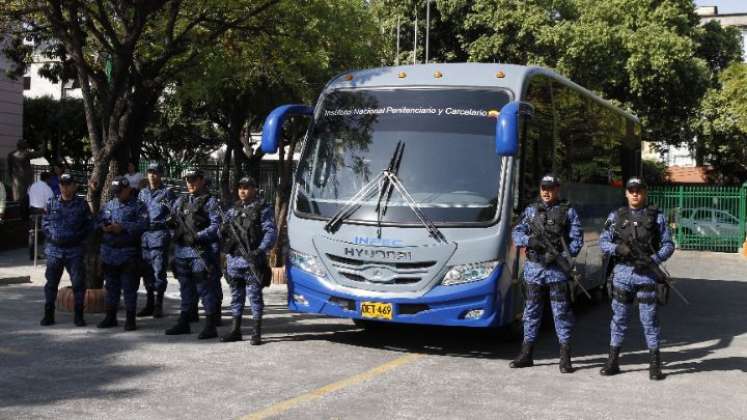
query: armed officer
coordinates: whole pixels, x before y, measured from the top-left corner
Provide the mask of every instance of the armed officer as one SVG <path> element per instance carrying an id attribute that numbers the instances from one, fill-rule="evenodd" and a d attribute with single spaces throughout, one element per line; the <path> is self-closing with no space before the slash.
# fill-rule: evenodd
<path id="1" fill-rule="evenodd" d="M 84 243 L 94 226 L 93 217 L 88 205 L 82 197 L 76 196 L 77 185 L 70 174 L 62 174 L 59 179 L 61 194 L 49 200 L 42 221 L 42 227 L 44 234 L 47 239 L 46 250 L 47 259 L 45 276 L 47 281 L 44 288 L 45 296 L 45 312 L 40 324 L 44 326 L 55 324 L 54 312 L 59 283 L 64 269 L 66 269 L 71 279 L 74 296 L 74 322 L 76 326 L 86 326 L 83 315 L 84 309 L 84 300 L 86 291 L 84 257 Z"/>
<path id="2" fill-rule="evenodd" d="M 513 230 L 512 234 L 515 245 L 519 247 L 526 247 L 526 261 L 524 265 L 524 278 L 527 296 L 523 315 L 524 329 L 524 337 L 521 351 L 517 358 L 510 363 L 510 368 L 520 368 L 533 366 L 533 350 L 540 326 L 544 304 L 545 295 L 548 293 L 557 335 L 560 345 L 560 361 L 559 368 L 562 373 L 572 373 L 570 341 L 574 318 L 570 305 L 570 288 L 568 282 L 568 273 L 561 269 L 556 259 L 576 257 L 583 245 L 583 234 L 580 220 L 575 210 L 566 202 L 559 199 L 560 180 L 555 176 L 549 173 L 540 180 L 540 199 L 525 209 L 520 222 Z"/>
<path id="3" fill-rule="evenodd" d="M 138 196 L 139 200 L 145 204 L 148 210 L 149 220 L 148 228 L 141 238 L 143 267 L 143 281 L 147 294 L 146 306 L 136 315 L 139 317 L 152 316 L 157 319 L 163 317 L 163 300 L 167 285 L 167 274 L 166 269 L 168 261 L 168 251 L 170 240 L 170 234 L 166 222 L 176 197 L 173 191 L 165 186 L 162 182 L 163 166 L 157 163 L 151 163 L 147 170 L 148 186 L 140 191 Z"/>
<path id="4" fill-rule="evenodd" d="M 257 184 L 253 178 L 245 177 L 239 181 L 238 189 L 239 199 L 226 214 L 221 233 L 223 248 L 227 256 L 227 280 L 231 288 L 231 306 L 233 322 L 231 331 L 222 337 L 221 341 L 226 342 L 241 341 L 241 324 L 247 292 L 249 296 L 252 311 L 253 325 L 250 344 L 255 345 L 261 344 L 262 315 L 264 306 L 262 288 L 267 285 L 269 267 L 265 256 L 276 240 L 276 227 L 272 208 L 261 198 L 257 197 Z"/>
<path id="5" fill-rule="evenodd" d="M 649 351 L 649 375 L 651 380 L 660 380 L 665 377 L 661 372 L 661 365 L 659 349 L 660 341 L 660 330 L 657 314 L 657 280 L 653 263 L 657 265 L 670 258 L 674 251 L 674 244 L 664 216 L 655 206 L 646 206 L 647 186 L 641 178 L 631 178 L 626 184 L 626 197 L 629 205 L 610 213 L 600 237 L 600 247 L 605 254 L 613 259 L 612 304 L 613 317 L 610 324 L 611 336 L 608 360 L 600 372 L 604 376 L 614 375 L 620 372 L 619 363 L 619 355 L 634 301 L 638 303 L 640 319 Z"/>
<path id="6" fill-rule="evenodd" d="M 120 293 L 124 294 L 126 314 L 125 331 L 136 330 L 136 322 L 137 292 L 139 285 L 138 270 L 141 264 L 140 259 L 140 246 L 141 236 L 148 226 L 148 212 L 144 204 L 138 200 L 126 177 L 115 177 L 111 185 L 111 191 L 114 196 L 99 213 L 98 224 L 103 233 L 101 248 L 101 255 L 106 291 L 106 316 L 96 327 L 101 328 L 110 328 L 118 325 L 117 312 L 120 300 Z"/>
<path id="7" fill-rule="evenodd" d="M 189 322 L 191 309 L 197 304 L 198 296 L 201 300 L 206 313 L 205 324 L 197 339 L 205 339 L 217 337 L 216 326 L 220 309 L 219 298 L 220 279 L 221 273 L 219 267 L 219 232 L 221 221 L 218 200 L 209 193 L 203 173 L 200 169 L 190 169 L 183 174 L 189 194 L 177 198 L 172 208 L 170 224 L 175 230 L 173 237 L 175 244 L 175 274 L 180 283 L 181 311 L 178 323 L 164 332 L 168 335 L 191 334 Z"/>

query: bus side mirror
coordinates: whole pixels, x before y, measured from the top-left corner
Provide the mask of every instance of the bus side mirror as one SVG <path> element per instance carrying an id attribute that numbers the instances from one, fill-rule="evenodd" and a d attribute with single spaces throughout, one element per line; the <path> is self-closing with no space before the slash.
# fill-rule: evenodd
<path id="1" fill-rule="evenodd" d="M 531 117 L 533 114 L 533 109 L 530 103 L 516 101 L 512 101 L 505 105 L 500 111 L 496 124 L 496 152 L 498 156 L 515 156 L 518 152 L 520 120 L 521 116 Z"/>
<path id="2" fill-rule="evenodd" d="M 279 145 L 279 140 L 282 133 L 282 126 L 287 117 L 297 115 L 313 115 L 313 108 L 305 105 L 294 104 L 283 105 L 276 108 L 269 114 L 265 120 L 262 130 L 261 149 L 264 153 L 273 153 L 277 152 Z"/>

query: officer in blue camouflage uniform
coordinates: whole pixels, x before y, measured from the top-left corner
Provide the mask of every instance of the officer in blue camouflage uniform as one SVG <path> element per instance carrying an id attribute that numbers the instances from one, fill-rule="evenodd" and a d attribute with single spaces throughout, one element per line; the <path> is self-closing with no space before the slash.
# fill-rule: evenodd
<path id="1" fill-rule="evenodd" d="M 139 286 L 140 248 L 141 236 L 148 226 L 148 214 L 146 206 L 138 200 L 126 177 L 117 177 L 112 181 L 111 190 L 114 198 L 108 202 L 100 212 L 98 218 L 98 225 L 103 233 L 101 247 L 101 257 L 107 295 L 106 300 L 106 316 L 96 327 L 101 328 L 109 328 L 117 326 L 117 312 L 120 300 L 120 293 L 124 294 L 126 314 L 125 331 L 131 331 L 137 329 L 135 320 L 137 301 L 137 291 Z"/>
<path id="2" fill-rule="evenodd" d="M 226 214 L 221 231 L 221 241 L 227 257 L 227 280 L 231 288 L 231 305 L 233 321 L 232 330 L 220 339 L 224 342 L 242 341 L 241 324 L 246 298 L 248 292 L 252 311 L 253 325 L 250 344 L 255 345 L 261 344 L 262 315 L 264 307 L 262 290 L 270 276 L 268 276 L 269 268 L 266 255 L 275 242 L 277 229 L 274 220 L 273 208 L 257 195 L 257 183 L 253 178 L 245 177 L 239 181 L 238 189 L 239 199 Z"/>
<path id="3" fill-rule="evenodd" d="M 515 245 L 519 247 L 526 247 L 526 260 L 523 273 L 527 294 L 523 317 L 524 327 L 524 338 L 521 351 L 517 358 L 510 363 L 511 368 L 520 368 L 533 366 L 533 347 L 538 335 L 544 304 L 545 295 L 549 294 L 555 327 L 560 346 L 560 372 L 565 373 L 572 373 L 570 342 L 574 318 L 571 307 L 568 274 L 562 271 L 547 252 L 532 223 L 542 226 L 545 232 L 552 233 L 557 243 L 553 242 L 556 251 L 568 258 L 577 256 L 583 246 L 583 233 L 580 220 L 575 210 L 559 198 L 560 180 L 555 176 L 550 174 L 543 177 L 540 183 L 540 200 L 526 208 L 519 223 L 513 230 L 512 234 Z"/>
<path id="4" fill-rule="evenodd" d="M 219 201 L 208 191 L 203 172 L 197 168 L 185 172 L 184 176 L 189 194 L 178 197 L 172 208 L 170 226 L 174 228 L 173 240 L 175 241 L 175 274 L 180 283 L 181 303 L 181 311 L 178 323 L 164 332 L 168 335 L 191 334 L 189 322 L 191 308 L 196 304 L 199 295 L 206 313 L 205 324 L 197 339 L 205 339 L 217 337 L 216 327 L 220 310 L 219 293 L 221 272 L 219 266 L 219 231 L 221 223 Z"/>
<path id="5" fill-rule="evenodd" d="M 55 324 L 54 314 L 58 287 L 64 269 L 66 268 L 71 280 L 74 294 L 74 322 L 76 326 L 86 326 L 83 316 L 85 295 L 86 291 L 84 257 L 85 241 L 94 227 L 93 218 L 89 206 L 83 198 L 76 196 L 78 186 L 70 174 L 62 174 L 59 179 L 61 194 L 49 200 L 42 221 L 42 228 L 47 241 L 46 248 L 47 262 L 45 276 L 47 281 L 44 288 L 45 296 L 45 313 L 40 325 L 45 326 Z"/>
<path id="6" fill-rule="evenodd" d="M 161 178 L 163 171 L 163 166 L 157 163 L 151 163 L 147 170 L 148 186 L 139 191 L 138 199 L 145 204 L 148 210 L 149 220 L 148 229 L 143 234 L 141 242 L 142 248 L 143 272 L 143 281 L 147 294 L 146 306 L 136 315 L 139 317 L 152 316 L 160 319 L 163 315 L 163 300 L 167 285 L 167 277 L 168 251 L 170 240 L 170 234 L 166 222 L 176 197 L 175 193 L 164 185 Z"/>
<path id="7" fill-rule="evenodd" d="M 613 259 L 612 302 L 611 340 L 608 360 L 600 372 L 604 376 L 614 375 L 620 372 L 619 363 L 619 355 L 634 302 L 638 303 L 640 319 L 644 332 L 646 343 L 650 353 L 649 374 L 651 380 L 659 380 L 665 378 L 662 373 L 659 348 L 660 344 L 660 329 L 657 314 L 657 279 L 650 267 L 652 263 L 659 264 L 671 257 L 674 251 L 674 243 L 664 215 L 655 206 L 646 206 L 647 190 L 645 182 L 638 178 L 631 178 L 626 184 L 626 197 L 629 205 L 619 209 L 609 215 L 600 239 L 600 247 L 605 254 Z M 644 250 L 637 254 L 634 249 Z"/>

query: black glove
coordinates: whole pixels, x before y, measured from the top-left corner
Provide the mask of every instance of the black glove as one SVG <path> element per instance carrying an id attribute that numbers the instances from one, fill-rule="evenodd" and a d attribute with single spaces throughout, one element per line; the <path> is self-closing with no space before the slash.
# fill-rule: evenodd
<path id="1" fill-rule="evenodd" d="M 542 244 L 540 240 L 536 237 L 534 236 L 530 236 L 528 240 L 527 247 L 531 249 L 540 249 L 542 248 Z"/>
<path id="2" fill-rule="evenodd" d="M 632 251 L 629 246 L 623 243 L 621 243 L 616 246 L 615 250 L 615 254 L 618 256 L 623 257 L 629 257 L 632 252 Z"/>

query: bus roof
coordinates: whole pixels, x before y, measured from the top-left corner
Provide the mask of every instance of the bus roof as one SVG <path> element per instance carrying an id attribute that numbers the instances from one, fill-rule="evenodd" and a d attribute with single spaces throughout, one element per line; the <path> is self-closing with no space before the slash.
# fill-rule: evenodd
<path id="1" fill-rule="evenodd" d="M 526 66 L 509 64 L 475 63 L 436 63 L 374 68 L 340 74 L 327 84 L 325 91 L 343 88 L 413 87 L 420 86 L 437 87 L 441 86 L 448 87 L 502 87 L 511 90 L 515 95 L 519 96 L 523 94 L 525 85 L 532 75 L 541 74 L 581 91 L 601 104 L 621 113 L 637 122 L 638 118 L 634 115 L 614 105 L 590 91 L 549 69 L 537 66 Z"/>

